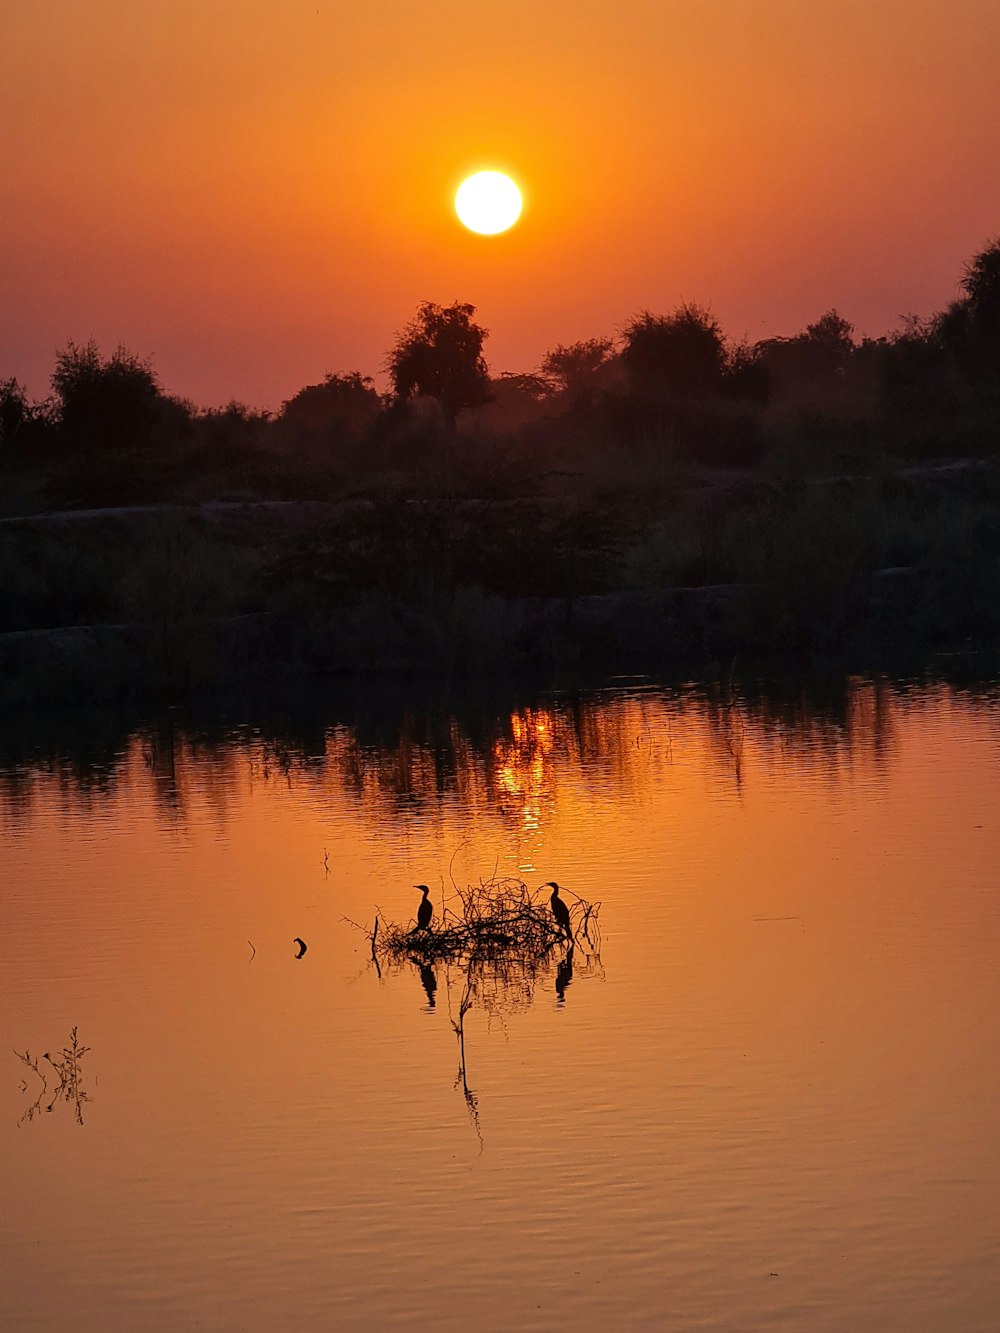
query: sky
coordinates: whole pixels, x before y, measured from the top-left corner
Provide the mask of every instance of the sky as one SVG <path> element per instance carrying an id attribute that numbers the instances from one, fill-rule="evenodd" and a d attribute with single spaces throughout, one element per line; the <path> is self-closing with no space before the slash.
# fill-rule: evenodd
<path id="1" fill-rule="evenodd" d="M 882 336 L 909 314 L 929 315 L 954 299 L 964 263 L 1000 232 L 1000 4 L 995 0 L 512 0 L 367 0 L 0 0 L 0 181 L 0 379 L 12 374 L 43 398 L 58 349 L 94 338 L 108 354 L 119 344 L 151 360 L 165 389 L 208 407 L 236 400 L 271 409 L 326 374 L 359 370 L 384 384 L 384 356 L 421 301 L 472 302 L 490 335 L 485 351 L 493 372 L 532 370 L 554 344 L 613 334 L 635 312 L 667 313 L 685 300 L 708 306 L 733 339 L 793 334 L 834 305 L 864 334 Z M 525 193 L 522 221 L 504 236 L 475 237 L 456 222 L 451 199 L 463 176 L 481 167 L 509 171 Z"/>

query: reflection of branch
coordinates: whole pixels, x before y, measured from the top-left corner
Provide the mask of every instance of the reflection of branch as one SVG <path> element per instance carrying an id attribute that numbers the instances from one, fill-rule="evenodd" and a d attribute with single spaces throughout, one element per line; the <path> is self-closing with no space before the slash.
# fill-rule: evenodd
<path id="1" fill-rule="evenodd" d="M 723 742 L 733 761 L 733 771 L 737 790 L 742 792 L 742 763 L 744 742 L 746 733 L 746 725 L 735 680 L 736 660 L 734 656 L 725 683 L 725 693 L 722 703 L 722 718 L 720 730 Z"/>
<path id="2" fill-rule="evenodd" d="M 377 912 L 381 909 L 376 908 L 376 912 L 373 929 L 369 931 L 367 927 L 363 926 L 346 916 L 341 918 L 353 928 L 363 933 L 370 942 L 372 959 L 378 976 L 381 980 L 382 973 L 376 948 L 376 943 L 379 930 L 379 917 Z"/>
<path id="3" fill-rule="evenodd" d="M 371 934 L 371 957 L 376 969 L 377 974 L 381 980 L 381 970 L 378 959 L 376 945 L 379 926 L 379 919 L 376 914 L 373 930 Z"/>
<path id="4" fill-rule="evenodd" d="M 26 1049 L 23 1053 L 17 1051 L 13 1052 L 17 1058 L 36 1074 L 41 1083 L 41 1088 L 35 1100 L 24 1112 L 17 1122 L 18 1127 L 26 1121 L 30 1122 L 41 1109 L 41 1102 L 48 1088 L 47 1080 L 41 1071 L 37 1059 L 30 1056 L 30 1052 Z M 28 1085 L 22 1080 L 21 1090 L 26 1093 Z"/>
<path id="5" fill-rule="evenodd" d="M 473 1006 L 473 993 L 472 968 L 466 976 L 465 985 L 459 1007 L 459 1015 L 457 1024 L 452 1018 L 452 1025 L 458 1039 L 459 1051 L 459 1066 L 454 1086 L 461 1084 L 463 1094 L 482 1152 L 485 1146 L 481 1131 L 478 1103 L 475 1093 L 468 1087 L 466 1057 L 464 1035 L 464 1020 L 466 1015 Z"/>
<path id="6" fill-rule="evenodd" d="M 455 880 L 453 873 L 453 869 L 454 861 L 460 851 L 470 843 L 471 839 L 466 839 L 457 846 L 449 862 L 449 875 L 453 888 L 457 891 L 459 886 Z"/>
<path id="7" fill-rule="evenodd" d="M 91 1100 L 89 1094 L 82 1089 L 80 1061 L 92 1048 L 81 1045 L 78 1038 L 78 1029 L 74 1026 L 71 1032 L 69 1044 L 55 1057 L 46 1052 L 43 1057 L 57 1074 L 59 1082 L 52 1098 L 43 1108 L 50 1113 L 58 1101 L 73 1103 L 76 1122 L 83 1126 L 83 1104 Z M 42 1087 L 34 1103 L 28 1107 L 17 1123 L 32 1120 L 42 1108 L 42 1101 L 48 1089 L 47 1080 L 41 1069 L 37 1058 L 32 1058 L 27 1048 L 23 1053 L 15 1051 L 15 1055 L 41 1079 Z"/>

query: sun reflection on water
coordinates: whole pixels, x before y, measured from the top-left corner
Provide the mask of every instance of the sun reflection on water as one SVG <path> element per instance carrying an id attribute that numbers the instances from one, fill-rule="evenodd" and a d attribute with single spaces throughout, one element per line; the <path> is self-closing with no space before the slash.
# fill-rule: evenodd
<path id="1" fill-rule="evenodd" d="M 536 857 L 543 843 L 543 821 L 555 804 L 555 788 L 551 761 L 554 749 L 554 718 L 549 710 L 528 708 L 510 715 L 511 740 L 498 739 L 493 746 L 493 760 L 500 812 L 519 827 L 521 836 L 518 848 L 518 870 L 524 874 L 536 871 Z"/>
<path id="2" fill-rule="evenodd" d="M 927 1291 L 942 1292 L 934 1327 L 986 1327 L 996 1306 L 996 1110 L 1000 827 L 995 816 L 1000 715 L 997 687 L 844 679 L 819 685 L 718 681 L 536 697 L 351 698 L 339 683 L 319 699 L 241 702 L 238 723 L 217 712 L 9 719 L 0 737 L 0 874 L 4 887 L 5 1201 L 0 1227 L 8 1326 L 30 1329 L 41 1315 L 105 1327 L 110 1301 L 121 1327 L 252 1322 L 278 1328 L 303 1308 L 325 1326 L 425 1324 L 428 1289 L 443 1327 L 494 1326 L 662 1326 L 667 1301 L 685 1327 L 710 1308 L 732 1328 L 782 1322 L 757 1293 L 783 1289 L 788 1317 L 830 1311 L 828 1326 L 885 1327 L 888 1291 L 898 1327 L 926 1325 Z M 415 881 L 433 884 L 437 930 L 458 890 L 516 869 L 540 909 L 552 913 L 546 881 L 558 880 L 567 903 L 601 902 L 606 944 L 584 935 L 470 964 L 411 936 Z M 368 961 L 374 911 L 405 941 L 398 958 Z M 102 1061 L 99 1075 L 75 1035 L 61 1055 L 37 1046 L 75 1021 Z M 58 1082 L 73 1094 L 45 1116 Z"/>

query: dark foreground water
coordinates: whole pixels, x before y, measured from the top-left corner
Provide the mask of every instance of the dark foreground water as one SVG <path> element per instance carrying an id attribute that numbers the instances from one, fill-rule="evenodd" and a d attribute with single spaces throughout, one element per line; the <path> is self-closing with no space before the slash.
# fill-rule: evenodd
<path id="1" fill-rule="evenodd" d="M 13 1329 L 584 1329 L 995 1330 L 1000 1320 L 1000 695 L 995 688 L 854 680 L 818 692 L 636 687 L 452 711 L 339 705 L 277 717 L 196 718 L 180 713 L 117 728 L 64 719 L 48 739 L 26 722 L 0 744 L 2 969 L 0 973 L 0 1326 Z M 600 937 L 554 948 L 534 972 L 480 976 L 465 1028 L 464 1079 L 454 1027 L 466 979 L 461 967 L 373 966 L 362 924 L 414 916 L 419 881 L 442 893 L 493 874 L 560 884 L 600 906 Z"/>

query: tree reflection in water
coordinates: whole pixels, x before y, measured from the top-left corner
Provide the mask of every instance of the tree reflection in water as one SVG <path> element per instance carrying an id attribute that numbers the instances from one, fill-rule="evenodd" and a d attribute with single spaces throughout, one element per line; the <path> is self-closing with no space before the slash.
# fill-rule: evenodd
<path id="1" fill-rule="evenodd" d="M 519 839 L 521 868 L 530 869 L 542 828 L 569 785 L 590 784 L 632 791 L 658 767 L 673 762 L 673 751 L 705 735 L 722 771 L 738 790 L 751 778 L 748 761 L 779 763 L 787 753 L 830 770 L 862 753 L 879 765 L 892 755 L 899 711 L 930 706 L 936 694 L 975 695 L 987 685 L 842 676 L 762 679 L 732 675 L 676 686 L 637 683 L 617 689 L 521 699 L 501 686 L 493 696 L 443 702 L 362 692 L 349 686 L 284 701 L 251 697 L 221 708 L 207 704 L 155 710 L 6 717 L 0 733 L 0 815 L 13 826 L 30 817 L 36 796 L 70 810 L 90 810 L 111 797 L 121 783 L 148 782 L 166 821 L 184 824 L 195 792 L 207 797 L 222 825 L 233 793 L 240 786 L 272 783 L 307 792 L 336 789 L 373 814 L 430 812 L 453 797 L 470 805 L 489 805 Z"/>

